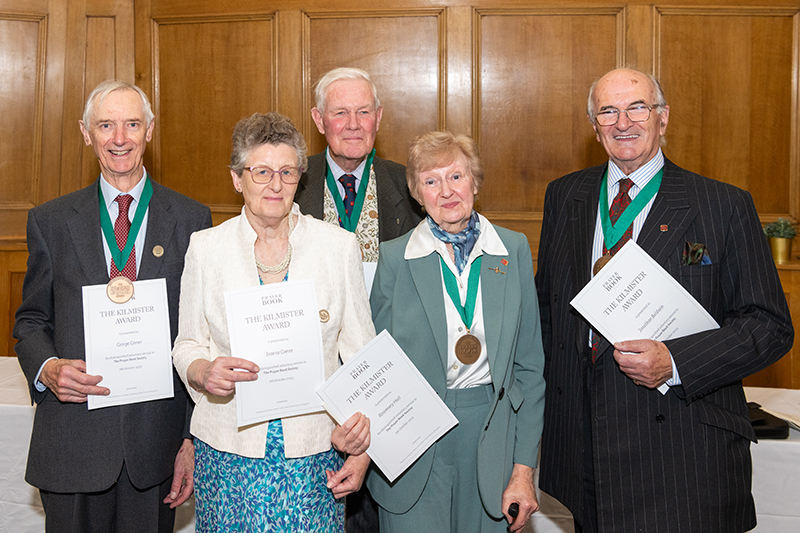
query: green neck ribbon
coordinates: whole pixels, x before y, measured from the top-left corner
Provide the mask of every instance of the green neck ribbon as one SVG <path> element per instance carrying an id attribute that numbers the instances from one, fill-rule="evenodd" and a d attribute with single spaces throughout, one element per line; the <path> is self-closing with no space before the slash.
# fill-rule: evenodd
<path id="1" fill-rule="evenodd" d="M 479 281 L 480 269 L 482 261 L 482 256 L 477 257 L 472 264 L 468 280 L 466 301 L 464 306 L 461 305 L 460 295 L 458 290 L 456 277 L 446 265 L 444 259 L 440 256 L 441 267 L 443 275 L 446 290 L 468 331 L 471 327 L 473 319 L 477 296 Z"/>
<path id="2" fill-rule="evenodd" d="M 342 198 L 339 192 L 331 170 L 327 165 L 327 172 L 326 181 L 329 189 L 334 200 L 341 225 L 346 230 L 354 233 L 356 229 L 361 213 L 366 194 L 366 190 L 372 166 L 375 150 L 374 148 L 367 157 L 364 170 L 361 179 L 355 202 L 349 217 L 346 214 L 344 203 Z"/>
<path id="3" fill-rule="evenodd" d="M 139 232 L 153 192 L 149 174 L 145 175 L 145 183 L 141 197 L 138 204 L 134 218 L 130 227 L 126 244 L 124 249 L 120 250 L 117 244 L 113 226 L 110 219 L 109 213 L 104 201 L 104 197 L 98 180 L 98 192 L 101 224 L 101 228 L 111 253 L 112 260 L 120 272 L 124 269 L 133 248 L 137 236 Z"/>
<path id="4" fill-rule="evenodd" d="M 627 229 L 639 214 L 659 190 L 663 175 L 663 168 L 656 174 L 650 180 L 631 202 L 621 215 L 615 224 L 611 224 L 609 209 L 607 184 L 608 170 L 603 178 L 600 189 L 600 210 L 601 222 L 606 249 L 611 250 L 624 234 Z"/>

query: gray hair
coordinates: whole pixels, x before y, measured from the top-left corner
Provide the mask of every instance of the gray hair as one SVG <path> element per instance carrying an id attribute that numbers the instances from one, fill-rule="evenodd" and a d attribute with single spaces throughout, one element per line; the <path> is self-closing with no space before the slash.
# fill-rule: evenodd
<path id="1" fill-rule="evenodd" d="M 150 102 L 145 93 L 138 87 L 125 81 L 119 80 L 107 80 L 100 83 L 90 94 L 87 99 L 82 119 L 84 126 L 87 130 L 90 128 L 95 106 L 100 106 L 108 95 L 113 92 L 119 90 L 131 90 L 136 92 L 140 97 L 142 101 L 142 110 L 145 117 L 147 128 L 152 123 L 154 116 Z"/>
<path id="2" fill-rule="evenodd" d="M 302 173 L 307 167 L 307 145 L 302 135 L 295 127 L 289 118 L 277 112 L 269 112 L 265 114 L 256 113 L 239 121 L 235 126 L 232 138 L 232 148 L 230 168 L 238 175 L 242 175 L 247 157 L 251 150 L 265 144 L 276 145 L 286 144 L 295 149 L 297 156 L 297 165 Z"/>
<path id="3" fill-rule="evenodd" d="M 657 113 L 661 114 L 661 111 L 667 104 L 662 87 L 659 81 L 654 75 L 631 68 L 624 67 L 626 68 L 614 69 L 615 70 L 628 70 L 642 75 L 650 80 L 655 90 L 655 106 L 657 109 Z M 589 91 L 587 102 L 587 115 L 592 123 L 595 124 L 596 115 L 596 111 L 594 108 L 594 100 L 595 90 L 598 83 L 607 73 L 606 73 L 591 84 Z"/>
<path id="4" fill-rule="evenodd" d="M 345 67 L 334 69 L 328 72 L 320 78 L 315 87 L 315 94 L 316 106 L 320 113 L 323 113 L 325 109 L 328 89 L 332 83 L 342 80 L 362 80 L 368 83 L 372 91 L 375 110 L 381 105 L 378 97 L 377 89 L 366 71 L 356 68 Z"/>

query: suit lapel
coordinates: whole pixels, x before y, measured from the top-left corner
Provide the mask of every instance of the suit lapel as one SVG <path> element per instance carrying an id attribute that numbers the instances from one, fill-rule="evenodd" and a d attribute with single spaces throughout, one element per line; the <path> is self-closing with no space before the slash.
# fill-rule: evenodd
<path id="1" fill-rule="evenodd" d="M 171 205 L 164 199 L 162 186 L 151 180 L 153 188 L 153 195 L 150 201 L 149 207 L 144 249 L 140 251 L 141 261 L 137 279 L 153 279 L 157 278 L 165 257 L 163 253 L 157 258 L 152 251 L 156 246 L 160 246 L 165 250 L 172 240 L 172 237 L 177 221 L 172 212 Z"/>
<path id="2" fill-rule="evenodd" d="M 304 198 L 308 198 L 304 203 L 302 212 L 318 219 L 324 219 L 324 197 L 326 185 L 326 151 L 308 158 L 309 167 L 298 185 L 304 190 Z"/>
<path id="3" fill-rule="evenodd" d="M 506 282 L 509 276 L 507 271 L 511 268 L 518 268 L 519 265 L 503 265 L 501 261 L 503 257 L 485 254 L 483 256 L 480 274 L 484 329 L 486 341 L 487 354 L 492 376 L 496 376 L 496 380 L 502 380 L 506 373 L 506 368 L 495 367 L 499 364 L 508 365 L 509 359 L 497 360 L 505 312 L 505 304 Z"/>
<path id="4" fill-rule="evenodd" d="M 567 239 L 571 239 L 571 248 L 573 255 L 572 268 L 574 296 L 591 280 L 591 269 L 592 247 L 602 178 L 606 171 L 607 165 L 590 168 L 577 186 L 571 200 L 571 218 L 569 227 L 576 229 L 569 235 L 563 235 Z M 588 325 L 581 319 L 579 330 L 575 336 L 577 353 L 582 354 L 588 343 Z"/>
<path id="5" fill-rule="evenodd" d="M 93 184 L 82 190 L 74 196 L 74 201 L 66 222 L 74 245 L 73 248 L 77 251 L 79 263 L 89 284 L 100 284 L 109 282 L 108 270 L 103 249 L 99 207 L 99 187 L 97 179 Z"/>
<path id="6" fill-rule="evenodd" d="M 664 174 L 659 192 L 638 238 L 637 243 L 661 265 L 665 267 L 669 254 L 679 248 L 679 242 L 692 222 L 699 212 L 697 207 L 690 204 L 682 171 L 669 160 L 665 160 Z"/>
<path id="7" fill-rule="evenodd" d="M 376 156 L 373 161 L 376 183 L 376 191 L 377 197 L 381 240 L 386 240 L 384 233 L 387 221 L 391 221 L 392 225 L 396 225 L 399 228 L 404 226 L 407 213 L 405 209 L 398 209 L 398 205 L 402 203 L 404 199 L 403 193 L 397 189 L 395 182 L 387 176 L 389 172 L 384 161 Z M 385 175 L 385 179 L 380 177 Z"/>
<path id="8" fill-rule="evenodd" d="M 408 260 L 409 267 L 417 292 L 430 324 L 442 362 L 442 368 L 445 369 L 447 365 L 447 328 L 444 301 L 445 296 L 442 288 L 441 273 L 439 263 L 439 254 L 433 253 L 421 258 Z"/>

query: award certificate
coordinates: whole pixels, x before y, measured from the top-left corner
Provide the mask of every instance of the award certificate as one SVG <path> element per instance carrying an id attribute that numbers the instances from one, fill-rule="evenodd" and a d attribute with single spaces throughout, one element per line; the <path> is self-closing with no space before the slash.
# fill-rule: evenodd
<path id="1" fill-rule="evenodd" d="M 109 396 L 89 395 L 88 400 L 88 409 L 93 409 L 174 397 L 171 352 L 171 340 L 166 285 L 164 278 L 133 282 L 134 292 L 132 297 L 124 303 L 116 303 L 109 298 L 106 285 L 82 286 L 86 366 L 88 374 L 104 377 L 99 385 L 109 388 L 111 392 Z"/>
<path id="2" fill-rule="evenodd" d="M 459 422 L 388 332 L 384 330 L 340 368 L 318 391 L 325 407 L 334 419 L 341 424 L 356 412 L 360 412 L 369 417 L 371 424 L 371 443 L 367 452 L 389 481 L 393 481 L 415 462 L 429 447 Z"/>
<path id="3" fill-rule="evenodd" d="M 225 299 L 232 356 L 252 361 L 260 367 L 258 379 L 251 382 L 237 382 L 235 395 L 238 427 L 275 419 L 321 411 L 323 409 L 315 392 L 324 380 L 323 352 L 320 322 L 324 310 L 318 310 L 313 279 L 279 283 L 225 292 Z"/>

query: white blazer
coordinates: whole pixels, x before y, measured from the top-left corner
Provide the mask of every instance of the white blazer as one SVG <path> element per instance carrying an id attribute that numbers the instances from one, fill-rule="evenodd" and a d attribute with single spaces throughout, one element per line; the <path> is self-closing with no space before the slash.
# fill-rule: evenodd
<path id="1" fill-rule="evenodd" d="M 198 392 L 190 387 L 187 380 L 187 369 L 193 361 L 231 355 L 224 300 L 224 292 L 259 285 L 259 278 L 254 259 L 254 246 L 257 236 L 242 211 L 242 214 L 218 226 L 193 234 L 186 256 L 180 300 L 179 331 L 172 354 L 174 364 L 196 404 L 191 423 L 191 434 L 218 450 L 254 458 L 264 458 L 268 423 L 237 428 L 235 395 L 220 397 Z M 289 272 L 289 280 L 314 279 L 318 306 L 328 312 L 330 319 L 321 323 L 326 379 L 337 369 L 339 356 L 346 361 L 375 336 L 363 274 L 360 251 L 355 237 L 343 229 L 301 214 L 296 203 L 292 213 L 300 216 L 289 240 L 293 249 Z M 302 457 L 330 450 L 333 422 L 326 413 L 319 413 L 282 419 L 286 458 Z"/>

